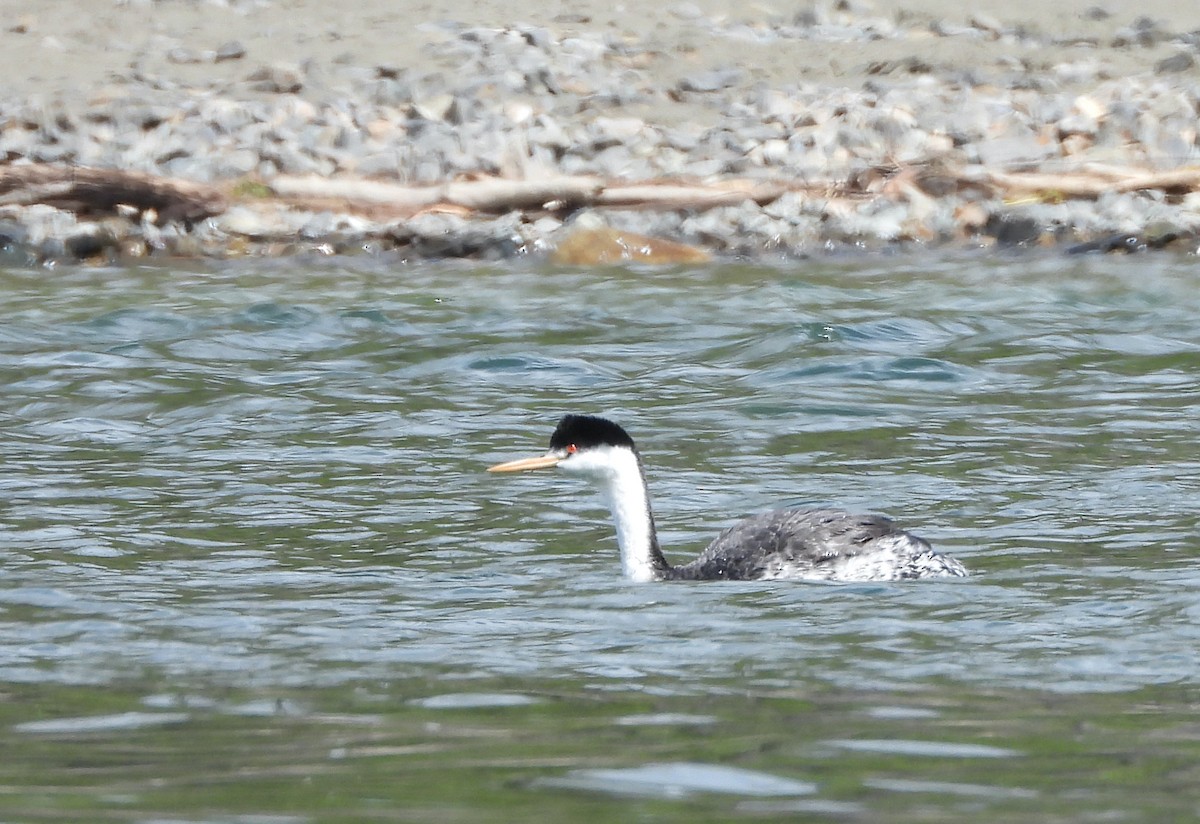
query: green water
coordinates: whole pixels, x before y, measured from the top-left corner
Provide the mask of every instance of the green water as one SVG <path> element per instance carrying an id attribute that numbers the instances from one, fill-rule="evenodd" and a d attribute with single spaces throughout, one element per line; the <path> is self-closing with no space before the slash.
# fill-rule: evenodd
<path id="1" fill-rule="evenodd" d="M 981 255 L 801 262 L 777 267 L 585 272 L 314 260 L 172 268 L 0 271 L 0 822 L 651 821 L 1190 821 L 1200 815 L 1198 539 L 1200 296 L 1194 262 L 1184 258 L 989 257 Z M 592 490 L 554 474 L 499 478 L 482 472 L 491 463 L 540 451 L 562 411 L 604 412 L 622 421 L 640 442 L 667 555 L 685 560 L 734 517 L 775 506 L 816 504 L 886 512 L 967 563 L 971 579 L 891 584 L 631 584 L 621 580 L 611 525 Z"/>

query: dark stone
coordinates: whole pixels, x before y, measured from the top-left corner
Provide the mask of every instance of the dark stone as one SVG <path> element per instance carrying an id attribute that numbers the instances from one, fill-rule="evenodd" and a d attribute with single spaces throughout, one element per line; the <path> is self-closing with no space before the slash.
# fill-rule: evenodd
<path id="1" fill-rule="evenodd" d="M 78 260 L 82 260 L 97 257 L 105 253 L 106 249 L 113 245 L 114 241 L 110 234 L 102 233 L 82 233 L 68 237 L 65 241 L 65 250 L 68 255 Z"/>
<path id="2" fill-rule="evenodd" d="M 553 45 L 553 40 L 548 31 L 544 28 L 533 26 L 520 26 L 516 29 L 529 45 L 543 51 L 549 51 Z"/>
<path id="3" fill-rule="evenodd" d="M 246 78 L 251 84 L 251 88 L 263 92 L 283 94 L 299 92 L 303 86 L 304 80 L 300 67 L 281 65 L 260 67 Z"/>
<path id="4" fill-rule="evenodd" d="M 430 231 L 431 227 L 416 227 L 411 224 L 394 228 L 387 234 L 397 247 L 408 249 L 416 258 L 425 259 L 466 258 L 488 260 L 499 260 L 513 257 L 521 253 L 523 246 L 519 237 L 492 227 L 482 226 L 477 227 L 469 226 L 443 231 Z"/>
<path id="5" fill-rule="evenodd" d="M 171 108 L 152 104 L 146 105 L 134 105 L 126 107 L 119 116 L 126 122 L 134 125 L 144 131 L 151 131 L 167 120 L 175 113 Z"/>
<path id="6" fill-rule="evenodd" d="M 988 217 L 984 230 L 985 234 L 995 238 L 1000 245 L 1023 245 L 1037 242 L 1042 233 L 1041 225 L 1033 218 L 994 214 Z"/>
<path id="7" fill-rule="evenodd" d="M 959 179 L 953 175 L 934 169 L 919 171 L 916 178 L 916 185 L 924 192 L 933 197 L 947 197 L 957 193 L 959 186 Z"/>
<path id="8" fill-rule="evenodd" d="M 1163 59 L 1156 64 L 1155 68 L 1156 74 L 1177 73 L 1187 71 L 1195 67 L 1195 60 L 1193 56 L 1186 52 L 1179 52 L 1171 56 Z"/>
<path id="9" fill-rule="evenodd" d="M 1134 234 L 1120 233 L 1071 246 L 1066 250 L 1067 254 L 1091 254 L 1130 253 L 1145 250 L 1147 245 L 1141 236 Z"/>
<path id="10" fill-rule="evenodd" d="M 7 220 L 0 220 L 0 249 L 8 250 L 22 246 L 28 241 L 28 232 L 25 227 L 15 221 Z"/>
<path id="11" fill-rule="evenodd" d="M 1119 30 L 1114 37 L 1113 42 L 1114 47 L 1137 47 L 1148 48 L 1172 38 L 1172 35 L 1160 26 L 1159 22 L 1144 16 L 1136 19 L 1130 28 Z"/>
<path id="12" fill-rule="evenodd" d="M 1188 230 L 1172 230 L 1157 234 L 1149 239 L 1149 245 L 1151 249 L 1190 252 L 1195 252 L 1197 237 L 1195 232 Z"/>

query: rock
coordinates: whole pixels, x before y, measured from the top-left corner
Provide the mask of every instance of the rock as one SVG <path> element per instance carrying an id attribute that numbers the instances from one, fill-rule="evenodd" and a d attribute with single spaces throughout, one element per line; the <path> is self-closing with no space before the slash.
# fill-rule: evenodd
<path id="1" fill-rule="evenodd" d="M 963 235 L 969 237 L 982 232 L 988 224 L 990 217 L 988 210 L 981 204 L 976 202 L 968 202 L 957 207 L 954 213 L 954 218 Z"/>
<path id="2" fill-rule="evenodd" d="M 986 166 L 1000 169 L 1017 167 L 1023 164 L 1035 163 L 1052 157 L 1056 152 L 1056 148 L 1051 144 L 1040 140 L 1034 135 L 1028 133 L 1024 135 L 982 140 L 974 147 L 979 163 Z"/>
<path id="3" fill-rule="evenodd" d="M 1057 130 L 1060 139 L 1067 135 L 1081 135 L 1094 136 L 1098 130 L 1098 124 L 1095 119 L 1082 115 L 1070 115 L 1058 121 Z"/>
<path id="4" fill-rule="evenodd" d="M 582 266 L 594 266 L 639 263 L 663 265 L 704 263 L 711 260 L 711 256 L 700 248 L 676 242 L 606 227 L 582 227 L 575 229 L 559 242 L 551 255 L 551 261 L 559 265 Z"/>
<path id="5" fill-rule="evenodd" d="M 402 78 L 380 78 L 371 84 L 369 95 L 369 99 L 374 103 L 381 106 L 402 106 L 410 103 L 413 95 L 412 85 L 406 80 Z"/>
<path id="6" fill-rule="evenodd" d="M 1133 234 L 1121 233 L 1074 245 L 1067 248 L 1066 253 L 1072 255 L 1098 253 L 1104 254 L 1116 252 L 1128 253 L 1145 250 L 1147 246 L 1140 236 Z"/>
<path id="7" fill-rule="evenodd" d="M 400 166 L 399 154 L 394 150 L 388 150 L 369 154 L 354 162 L 349 171 L 364 177 L 395 177 Z"/>
<path id="8" fill-rule="evenodd" d="M 211 162 L 213 179 L 225 179 L 244 176 L 258 170 L 259 156 L 257 152 L 247 148 L 240 148 L 227 152 L 220 152 Z M 193 176 L 193 179 L 205 179 L 199 176 Z"/>
<path id="9" fill-rule="evenodd" d="M 455 215 L 426 213 L 388 228 L 385 233 L 399 247 L 406 248 L 418 258 L 469 258 L 495 260 L 513 257 L 525 248 L 525 241 L 516 226 L 513 218 L 503 218 L 491 221 L 468 221 Z"/>
<path id="10" fill-rule="evenodd" d="M 265 202 L 258 204 L 233 206 L 214 220 L 215 226 L 224 233 L 255 238 L 279 237 L 294 234 L 298 229 L 297 221 L 284 214 L 280 205 Z"/>
<path id="11" fill-rule="evenodd" d="M 703 13 L 699 7 L 693 3 L 689 2 L 682 2 L 671 5 L 668 10 L 670 14 L 682 20 L 697 21 L 703 19 Z"/>
<path id="12" fill-rule="evenodd" d="M 998 244 L 1007 246 L 1016 245 L 1029 245 L 1037 242 L 1042 234 L 1040 224 L 1034 218 L 1003 214 L 991 214 L 984 227 L 984 232 L 995 239 Z"/>
<path id="13" fill-rule="evenodd" d="M 1113 47 L 1137 47 L 1148 48 L 1168 39 L 1172 36 L 1160 26 L 1158 22 L 1144 16 L 1136 19 L 1131 27 L 1119 30 L 1113 38 Z"/>
<path id="14" fill-rule="evenodd" d="M 1073 100 L 1072 107 L 1081 116 L 1097 121 L 1108 113 L 1108 106 L 1094 95 L 1080 95 Z"/>
<path id="15" fill-rule="evenodd" d="M 1161 60 L 1155 66 L 1155 73 L 1162 74 L 1176 73 L 1188 71 L 1195 67 L 1196 63 L 1194 58 L 1190 53 L 1182 51 Z"/>
<path id="16" fill-rule="evenodd" d="M 321 240 L 333 237 L 361 237 L 366 235 L 375 228 L 371 221 L 352 215 L 337 214 L 330 212 L 321 212 L 310 215 L 298 228 L 297 234 L 301 237 L 313 240 Z"/>
<path id="17" fill-rule="evenodd" d="M 244 47 L 239 41 L 233 40 L 221 44 L 215 51 L 213 58 L 214 62 L 221 62 L 243 58 L 247 52 Z"/>
<path id="18" fill-rule="evenodd" d="M 119 258 L 142 258 L 148 256 L 151 250 L 149 245 L 143 238 L 137 237 L 129 237 L 120 241 L 117 246 L 116 253 Z"/>
<path id="19" fill-rule="evenodd" d="M 677 88 L 683 92 L 711 93 L 733 86 L 742 80 L 743 74 L 741 69 L 730 69 L 704 72 L 684 78 L 677 83 Z"/>
<path id="20" fill-rule="evenodd" d="M 18 222 L 10 219 L 0 219 L 0 250 L 9 252 L 25 246 L 29 237 L 29 231 Z"/>
<path id="21" fill-rule="evenodd" d="M 457 123 L 461 122 L 459 115 L 458 103 L 455 97 L 449 94 L 438 94 L 414 102 L 412 107 L 413 115 L 429 121 L 442 121 L 452 123 Z"/>
<path id="22" fill-rule="evenodd" d="M 116 240 L 109 232 L 99 229 L 88 231 L 73 235 L 65 239 L 64 247 L 67 254 L 77 260 L 84 260 L 96 258 L 106 254 L 109 249 L 116 246 Z"/>
<path id="23" fill-rule="evenodd" d="M 975 28 L 985 32 L 993 37 L 999 37 L 1004 31 L 1004 27 L 998 20 L 983 12 L 975 11 L 971 13 L 968 19 L 970 25 Z"/>
<path id="24" fill-rule="evenodd" d="M 304 79 L 302 70 L 298 66 L 283 64 L 261 67 L 247 77 L 252 89 L 269 93 L 282 94 L 293 94 L 298 92 L 304 87 Z"/>
<path id="25" fill-rule="evenodd" d="M 553 37 L 547 29 L 541 27 L 528 25 L 518 25 L 517 30 L 530 46 L 543 51 L 548 51 L 555 45 Z"/>
<path id="26" fill-rule="evenodd" d="M 171 49 L 167 52 L 166 57 L 167 61 L 174 64 L 196 64 L 205 62 L 204 56 L 201 52 L 191 49 L 179 47 Z"/>

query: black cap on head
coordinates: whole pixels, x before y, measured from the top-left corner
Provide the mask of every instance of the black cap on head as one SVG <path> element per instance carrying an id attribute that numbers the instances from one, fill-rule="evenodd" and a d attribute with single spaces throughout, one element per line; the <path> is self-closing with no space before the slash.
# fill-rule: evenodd
<path id="1" fill-rule="evenodd" d="M 564 449 L 572 445 L 581 450 L 601 446 L 610 446 L 635 448 L 634 442 L 621 426 L 601 417 L 567 414 L 561 419 L 550 439 L 550 450 Z"/>

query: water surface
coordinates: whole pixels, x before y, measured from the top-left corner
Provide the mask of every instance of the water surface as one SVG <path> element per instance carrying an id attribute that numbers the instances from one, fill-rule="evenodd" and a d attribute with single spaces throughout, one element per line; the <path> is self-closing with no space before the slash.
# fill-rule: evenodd
<path id="1" fill-rule="evenodd" d="M 769 820 L 781 817 L 873 821 L 1183 821 L 1200 813 L 1197 514 L 1200 291 L 1190 258 L 991 257 L 979 254 L 669 270 L 570 271 L 320 260 L 172 267 L 0 271 L 0 494 L 0 745 L 0 805 L 14 820 L 207 821 Z M 965 562 L 971 579 L 887 584 L 630 584 L 621 579 L 612 529 L 594 492 L 553 473 L 489 477 L 486 465 L 541 450 L 563 411 L 610 413 L 640 442 L 667 555 L 684 561 L 737 516 L 780 505 L 831 505 L 887 512 Z"/>

